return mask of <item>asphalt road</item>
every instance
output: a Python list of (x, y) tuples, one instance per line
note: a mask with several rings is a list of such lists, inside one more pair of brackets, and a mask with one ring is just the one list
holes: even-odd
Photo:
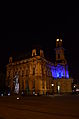
[(20, 97), (19, 100), (15, 99), (18, 97), (14, 96), (9, 96), (11, 97), (0, 97), (0, 119), (79, 119), (79, 96), (34, 96), (24, 97)]

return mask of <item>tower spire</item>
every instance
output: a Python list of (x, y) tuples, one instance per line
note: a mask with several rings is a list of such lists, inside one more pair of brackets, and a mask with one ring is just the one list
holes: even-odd
[(57, 33), (57, 38), (62, 39), (63, 39), (63, 33), (59, 31)]

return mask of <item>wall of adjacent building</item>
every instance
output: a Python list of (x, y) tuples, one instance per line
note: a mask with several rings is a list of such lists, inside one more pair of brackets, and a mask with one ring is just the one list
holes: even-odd
[(58, 84), (60, 87), (60, 93), (72, 93), (72, 79), (67, 79), (61, 78), (63, 79), (57, 79), (53, 80), (54, 86), (54, 93), (58, 93)]

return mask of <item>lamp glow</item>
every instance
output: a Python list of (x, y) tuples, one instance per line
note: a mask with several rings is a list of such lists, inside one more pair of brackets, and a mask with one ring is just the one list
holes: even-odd
[(50, 84), (53, 86), (54, 86), (54, 84)]

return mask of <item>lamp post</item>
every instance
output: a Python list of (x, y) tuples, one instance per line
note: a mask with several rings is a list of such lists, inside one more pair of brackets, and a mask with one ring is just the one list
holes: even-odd
[(51, 84), (52, 88), (52, 94), (54, 94), (54, 84), (53, 83)]

